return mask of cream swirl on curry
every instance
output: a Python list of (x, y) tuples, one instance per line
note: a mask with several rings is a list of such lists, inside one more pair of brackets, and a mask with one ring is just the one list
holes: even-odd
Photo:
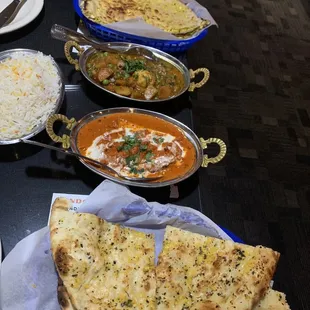
[(79, 132), (78, 137), (78, 148), (82, 154), (106, 164), (121, 174), (128, 176), (138, 176), (142, 177), (153, 176), (162, 176), (161, 180), (166, 179), (166, 180), (175, 178), (185, 174), (194, 164), (196, 157), (195, 149), (191, 142), (185, 136), (183, 131), (168, 122), (153, 116), (136, 113), (115, 113), (115, 114), (104, 116), (94, 120), (83, 126)]

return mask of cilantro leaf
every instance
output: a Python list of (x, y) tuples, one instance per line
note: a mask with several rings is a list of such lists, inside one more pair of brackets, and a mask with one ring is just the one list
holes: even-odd
[(156, 144), (160, 144), (164, 142), (164, 138), (161, 137), (159, 138), (154, 137), (153, 140)]
[(146, 68), (144, 61), (140, 60), (125, 60), (125, 69), (126, 73), (132, 73), (136, 71), (143, 70)]
[(153, 157), (153, 153), (150, 151), (148, 151), (145, 157), (146, 161), (149, 162), (150, 162), (152, 157)]
[(141, 144), (141, 140), (138, 139), (137, 135), (132, 135), (134, 136), (126, 135), (128, 136), (124, 136), (124, 141), (122, 145), (117, 148), (118, 151), (128, 151), (132, 149), (134, 147)]
[(147, 145), (140, 145), (140, 151), (147, 151)]
[(138, 162), (138, 154), (133, 154), (135, 155), (131, 155), (125, 158), (126, 164), (126, 165), (130, 167), (137, 164)]

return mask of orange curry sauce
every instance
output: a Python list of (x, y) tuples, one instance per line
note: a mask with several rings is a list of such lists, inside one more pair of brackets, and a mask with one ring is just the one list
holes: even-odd
[[(82, 154), (93, 158), (107, 164), (113, 168), (113, 162), (122, 162), (122, 164), (128, 171), (130, 176), (139, 175), (144, 177), (147, 171), (151, 177), (160, 175), (163, 177), (153, 182), (160, 182), (170, 180), (182, 176), (190, 170), (196, 161), (196, 150), (192, 143), (187, 139), (182, 131), (176, 126), (168, 122), (153, 116), (137, 113), (117, 113), (104, 116), (91, 121), (83, 126), (79, 131), (77, 138), (77, 145), (79, 150)], [(95, 139), (100, 136), (104, 136), (97, 145), (105, 144), (105, 158), (95, 158), (86, 152), (92, 145)], [(139, 129), (135, 137), (126, 136), (124, 128), (127, 128), (135, 126)], [(159, 136), (162, 132), (164, 138), (166, 133), (176, 138), (173, 143), (166, 142)], [(152, 130), (156, 130), (157, 138), (153, 138), (151, 142), (144, 137), (151, 137)], [(171, 162), (167, 165), (160, 162), (160, 158), (170, 158)], [(114, 139), (125, 139), (129, 137), (129, 140), (115, 142)], [(163, 144), (160, 148), (157, 144)]]

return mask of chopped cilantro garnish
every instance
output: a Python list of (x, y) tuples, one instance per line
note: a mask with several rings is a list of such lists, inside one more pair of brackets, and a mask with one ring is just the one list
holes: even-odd
[(147, 151), (147, 145), (140, 145), (140, 151)]
[(133, 148), (133, 147), (141, 144), (141, 142), (137, 137), (136, 135), (131, 136), (129, 135), (128, 135), (124, 137), (124, 143), (116, 149), (119, 151), (128, 151)]
[(137, 174), (138, 174), (138, 171), (136, 167), (132, 167), (131, 166), (130, 173)]
[(161, 137), (159, 138), (154, 137), (153, 140), (155, 143), (160, 144), (164, 142), (164, 138)]
[(134, 154), (136, 155), (132, 155), (128, 156), (125, 160), (126, 160), (126, 165), (129, 166), (129, 167), (134, 165), (137, 164), (138, 158), (138, 154)]
[(152, 157), (153, 157), (153, 153), (150, 151), (148, 151), (145, 157), (146, 161), (149, 162), (150, 162)]
[(142, 169), (138, 169), (135, 167), (131, 167), (130, 169), (130, 173), (136, 174), (140, 174), (144, 172), (145, 171), (142, 167)]
[(144, 61), (140, 60), (125, 60), (125, 69), (126, 73), (132, 73), (136, 71), (143, 70), (146, 68)]

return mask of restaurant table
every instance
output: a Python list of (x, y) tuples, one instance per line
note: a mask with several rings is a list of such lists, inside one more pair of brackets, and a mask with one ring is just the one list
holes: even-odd
[[(47, 225), (52, 193), (90, 194), (104, 179), (87, 169), (75, 158), (44, 149), (29, 145), (14, 144), (16, 145), (0, 146), (0, 166), (1, 188), (0, 195), (1, 199), (0, 208), (0, 235), (5, 256), (15, 246), (17, 242), (33, 232)], [(79, 22), (75, 14), (70, 0), (54, 0), (52, 1), (45, 1), (45, 5), (41, 13), (32, 23), (17, 31), (0, 36), (0, 51), (16, 48), (28, 48), (41, 51), (45, 54), (53, 56), (63, 72), (66, 86), (65, 98), (59, 113), (78, 119), (91, 112), (105, 108), (133, 106), (138, 108), (149, 109), (164, 113), (182, 122), (192, 128), (194, 127), (189, 96), (185, 94), (174, 100), (154, 105), (143, 103), (130, 104), (129, 100), (120, 99), (101, 90), (90, 84), (80, 73), (75, 71), (73, 66), (68, 64), (63, 51), (64, 43), (51, 38), (50, 31), (52, 25), (56, 23), (75, 30)], [(170, 187), (151, 189), (130, 187), (131, 191), (151, 201), (157, 201), (163, 203), (173, 203), (190, 207), (201, 210), (199, 182), (198, 173), (178, 185), (179, 198), (170, 198)], [(52, 142), (44, 131), (32, 139), (46, 143)], [(186, 62), (186, 55), (177, 55), (182, 61)], [(55, 126), (57, 130), (63, 131), (65, 126)]]

